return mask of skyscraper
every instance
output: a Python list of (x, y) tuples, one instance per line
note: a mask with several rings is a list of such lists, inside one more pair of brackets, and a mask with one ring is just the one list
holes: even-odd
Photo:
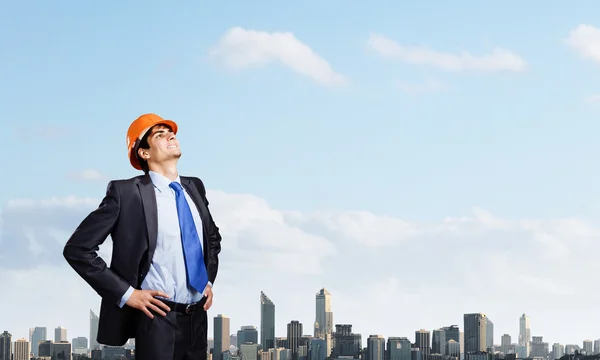
[(430, 354), (431, 350), (431, 335), (429, 331), (427, 330), (421, 329), (415, 332), (415, 347), (420, 349), (421, 353), (425, 355)]
[(411, 360), (412, 356), (411, 343), (409, 339), (405, 337), (389, 337), (387, 343), (387, 360)]
[(529, 356), (530, 352), (531, 333), (530, 318), (526, 314), (522, 314), (519, 321), (519, 334), (518, 343), (520, 352), (519, 356), (524, 358)]
[(263, 350), (267, 350), (275, 347), (275, 306), (273, 302), (269, 299), (265, 293), (261, 291), (261, 298), (260, 296), (261, 304), (261, 344)]
[(64, 342), (68, 341), (67, 338), (67, 329), (66, 329), (61, 326), (57, 326), (59, 327), (55, 328), (55, 337), (54, 342)]
[(13, 356), (14, 360), (30, 360), (30, 343), (26, 339), (22, 338), (14, 342), (14, 352)]
[(482, 313), (472, 313), (470, 314), (464, 314), (464, 352), (465, 354), (477, 352), (483, 352), (487, 351), (487, 316)]
[(222, 314), (218, 314), (214, 319), (214, 339), (213, 360), (223, 360), (223, 352), (230, 351), (230, 319)]
[(489, 317), (486, 317), (486, 351), (488, 351), (492, 352), (494, 351), (489, 349), (492, 349), (494, 344), (493, 341), (494, 336), (493, 333), (493, 324)]
[(0, 336), (0, 360), (12, 360), (12, 336), (8, 331), (4, 331)]
[(325, 339), (327, 334), (332, 334), (333, 330), (333, 314), (331, 310), (331, 294), (323, 287), (316, 295), (316, 314), (314, 328), (314, 337), (319, 338)]
[(47, 340), (47, 328), (45, 327), (36, 327), (30, 329), (30, 341), (31, 353), (32, 353), (37, 357), (39, 353), (38, 350), (38, 345), (40, 341), (43, 341)]
[(370, 335), (367, 341), (368, 360), (385, 360), (385, 338), (381, 335)]
[(287, 326), (287, 334), (288, 346), (291, 351), (292, 355), (292, 359), (298, 359), (298, 352), (299, 342), (303, 332), (303, 326), (299, 321), (293, 320)]
[(243, 344), (247, 343), (254, 344), (258, 344), (258, 331), (256, 327), (254, 326), (249, 325), (247, 326), (242, 326), (240, 330), (238, 330), (237, 335), (237, 340), (238, 348)]
[(99, 319), (97, 315), (90, 309), (90, 313), (89, 314), (90, 318), (89, 323), (90, 329), (89, 327), (90, 337), (89, 335), (90, 349), (92, 350), (101, 349), (100, 345), (97, 341), (97, 336), (99, 323)]

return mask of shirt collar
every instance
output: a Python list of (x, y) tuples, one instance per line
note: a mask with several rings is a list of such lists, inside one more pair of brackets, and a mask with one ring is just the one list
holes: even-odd
[[(166, 177), (153, 171), (149, 171), (149, 176), (150, 176), (154, 186), (161, 192), (162, 192), (171, 188), (169, 186), (172, 181)], [(178, 175), (175, 181), (181, 184), (181, 180), (179, 176)]]

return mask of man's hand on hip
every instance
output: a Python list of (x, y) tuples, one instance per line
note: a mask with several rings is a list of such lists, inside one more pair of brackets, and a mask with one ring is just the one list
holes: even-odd
[[(165, 312), (169, 312), (170, 308), (164, 303), (158, 299), (155, 298), (155, 296), (159, 296), (167, 298), (170, 297), (162, 291), (154, 290), (139, 290), (135, 289), (126, 303), (130, 307), (143, 311), (150, 319), (154, 318), (154, 315), (149, 311), (151, 310), (163, 316), (167, 316)], [(162, 312), (161, 308), (166, 310)]]
[(204, 306), (204, 311), (207, 311), (212, 305), (213, 296), (212, 287), (209, 285), (207, 285), (205, 289), (204, 294), (207, 298), (207, 299)]

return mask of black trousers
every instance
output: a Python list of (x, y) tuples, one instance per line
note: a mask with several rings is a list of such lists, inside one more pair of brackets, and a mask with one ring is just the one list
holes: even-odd
[(135, 360), (207, 360), (207, 314), (203, 308), (206, 298), (197, 304), (195, 311), (189, 314), (172, 310), (165, 317), (155, 313), (153, 320), (140, 310), (137, 315), (137, 325), (135, 341)]

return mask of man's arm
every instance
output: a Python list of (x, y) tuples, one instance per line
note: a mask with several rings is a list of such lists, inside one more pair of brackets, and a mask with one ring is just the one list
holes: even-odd
[(120, 198), (118, 188), (114, 182), (109, 182), (105, 196), (96, 210), (90, 213), (80, 224), (64, 246), (63, 255), (73, 269), (103, 298), (117, 305), (130, 286), (128, 283), (108, 267), (104, 260), (97, 253), (99, 247), (111, 233), (117, 221), (120, 210)]
[(206, 197), (206, 191), (203, 182), (198, 178), (193, 178), (195, 183), (207, 210), (210, 221), (207, 227), (209, 250), (208, 256), (209, 258), (208, 263), (206, 264), (209, 283), (211, 287), (214, 283), (217, 275), (219, 263), (218, 256), (221, 250), (221, 236), (219, 230), (213, 219), (209, 209), (209, 203)]

